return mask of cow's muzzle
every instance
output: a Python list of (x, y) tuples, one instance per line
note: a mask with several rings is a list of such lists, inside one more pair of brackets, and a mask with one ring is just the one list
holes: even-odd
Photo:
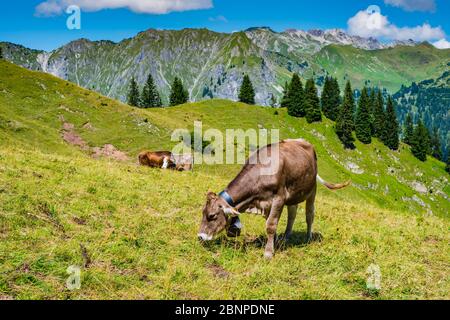
[(211, 241), (213, 238), (213, 236), (210, 236), (204, 233), (199, 233), (198, 236), (199, 241)]

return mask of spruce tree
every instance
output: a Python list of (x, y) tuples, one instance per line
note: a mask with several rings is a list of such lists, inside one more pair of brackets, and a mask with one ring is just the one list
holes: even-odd
[(341, 101), (339, 85), (337, 79), (330, 77), (326, 77), (325, 82), (321, 98), (321, 102), (322, 110), (324, 114), (327, 118), (331, 120), (336, 121), (338, 114)]
[(4, 59), (3, 54), (3, 50), (1, 46), (0, 49), (0, 60), (3, 60)]
[(330, 119), (331, 108), (330, 103), (330, 97), (332, 93), (332, 87), (331, 83), (332, 79), (331, 78), (327, 76), (325, 80), (321, 96), (321, 103), (322, 111), (326, 117)]
[(248, 104), (254, 105), (255, 103), (255, 92), (251, 81), (249, 76), (245, 75), (240, 89), (239, 96), (239, 101)]
[(427, 130), (427, 137), (426, 141), (427, 145), (427, 155), (431, 156), (433, 155), (432, 140), (432, 134), (428, 128), (426, 126), (424, 122), (424, 124)]
[(302, 83), (299, 76), (296, 72), (292, 78), (291, 85), (290, 83), (288, 94), (288, 115), (296, 117), (305, 117), (306, 114), (304, 106), (304, 92)]
[(128, 96), (128, 104), (132, 106), (139, 107), (140, 105), (140, 96), (139, 89), (134, 77), (131, 79), (130, 86)]
[(361, 96), (358, 103), (358, 106), (355, 118), (355, 128), (356, 136), (358, 140), (365, 144), (370, 144), (372, 135), (371, 133), (370, 110), (370, 98), (366, 87), (364, 87), (362, 91)]
[(374, 136), (378, 138), (380, 141), (384, 142), (385, 140), (385, 119), (384, 102), (381, 90), (379, 90), (375, 104), (374, 115), (374, 126), (375, 134)]
[(377, 99), (376, 97), (375, 88), (371, 88), (370, 92), (370, 96), (369, 101), (370, 99), (370, 118), (371, 134), (373, 138), (375, 135), (375, 115), (376, 103)]
[(283, 92), (283, 97), (281, 101), (280, 106), (283, 108), (288, 108), (289, 106), (290, 99), (289, 96), (289, 89), (290, 85), (287, 83), (289, 82), (285, 82), (285, 84)]
[(409, 145), (411, 145), (412, 138), (414, 131), (414, 127), (412, 117), (410, 113), (408, 113), (406, 118), (403, 133), (403, 142)]
[(442, 154), (440, 139), (439, 134), (437, 127), (435, 127), (434, 126), (433, 131), (431, 138), (431, 148), (432, 150), (431, 155), (435, 158), (439, 160), (442, 160), (443, 157)]
[(340, 109), (335, 128), (335, 130), (339, 138), (344, 145), (345, 148), (354, 149), (355, 147), (353, 143), (355, 140), (353, 136), (352, 132), (354, 128), (353, 114), (354, 108), (354, 101), (353, 92), (351, 86), (350, 81), (348, 81), (345, 90), (344, 95), (343, 102)]
[(143, 89), (142, 93), (141, 102), (141, 106), (144, 108), (148, 108), (161, 107), (162, 105), (161, 99), (154, 82), (153, 78), (151, 74), (149, 74), (147, 81)]
[(424, 125), (421, 119), (419, 119), (419, 121), (416, 127), (415, 127), (411, 143), (411, 151), (414, 156), (421, 161), (425, 162), (427, 159), (427, 152), (429, 148), (428, 140), (429, 138), (429, 134), (427, 129)]
[(386, 126), (385, 135), (385, 139), (384, 144), (392, 150), (398, 150), (399, 146), (399, 126), (395, 109), (393, 101), (390, 95), (387, 102), (385, 122)]
[(318, 96), (317, 89), (315, 85), (314, 81), (311, 77), (311, 79), (307, 80), (305, 87), (304, 100), (304, 106), (306, 114), (306, 119), (308, 123), (318, 122), (322, 122), (322, 117), (320, 105), (320, 100)]
[(178, 77), (175, 77), (171, 88), (170, 101), (170, 106), (174, 106), (182, 104), (187, 103), (189, 99), (189, 95), (187, 91), (187, 90), (184, 89), (182, 82)]

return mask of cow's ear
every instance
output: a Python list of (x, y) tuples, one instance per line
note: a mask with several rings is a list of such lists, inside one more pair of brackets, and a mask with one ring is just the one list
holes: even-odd
[(217, 195), (213, 192), (209, 191), (207, 194), (207, 200), (209, 201), (213, 201), (211, 200), (217, 199)]
[(230, 206), (231, 207), (228, 207), (224, 208), (224, 213), (228, 215), (230, 215), (234, 217), (239, 216), (240, 214), (240, 212), (236, 209), (235, 208)]

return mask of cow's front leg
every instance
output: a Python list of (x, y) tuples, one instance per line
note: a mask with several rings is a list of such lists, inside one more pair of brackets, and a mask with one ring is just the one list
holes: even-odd
[(284, 206), (283, 201), (273, 202), (269, 216), (266, 222), (266, 229), (268, 238), (265, 250), (264, 256), (268, 259), (272, 259), (274, 254), (274, 250), (276, 233), (278, 224)]

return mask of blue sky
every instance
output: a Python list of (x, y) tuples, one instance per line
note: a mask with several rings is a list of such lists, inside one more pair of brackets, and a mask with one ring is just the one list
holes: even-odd
[[(164, 29), (205, 28), (222, 32), (231, 32), (255, 26), (268, 26), (278, 32), (289, 28), (302, 29), (321, 28), (319, 29), (341, 28), (362, 36), (373, 36), (384, 40), (414, 38), (418, 41), (428, 41), (433, 43), (441, 39), (442, 46), (447, 46), (450, 38), (450, 1), (446, 0), (347, 0), (343, 1), (329, 0), (210, 0), (88, 0), (34, 0), (12, 1), (2, 1), (0, 25), (0, 41), (8, 41), (21, 44), (32, 48), (50, 50), (58, 47), (72, 40), (83, 37), (93, 40), (105, 39), (118, 41), (150, 28)], [(79, 4), (82, 10), (81, 19), (81, 30), (68, 30), (66, 26), (67, 14), (60, 11), (69, 4)], [(365, 28), (367, 16), (366, 9), (371, 5), (377, 5), (381, 10), (378, 16), (379, 28), (375, 30)], [(122, 8), (113, 8), (112, 3), (122, 3)]]

